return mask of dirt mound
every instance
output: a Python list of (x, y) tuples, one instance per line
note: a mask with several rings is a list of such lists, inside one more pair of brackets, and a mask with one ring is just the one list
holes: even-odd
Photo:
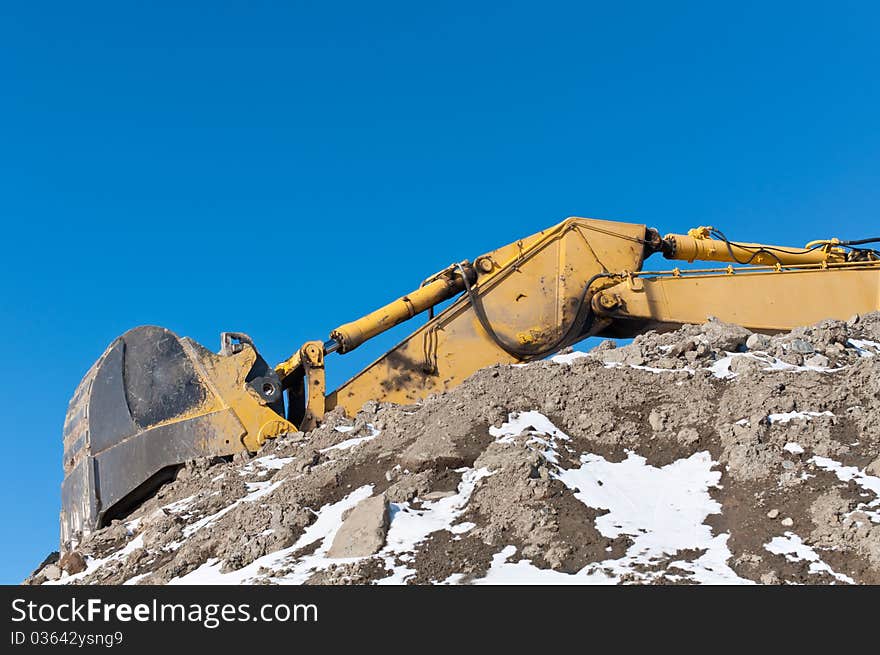
[(773, 338), (714, 321), (665, 334), (649, 333), (620, 348), (607, 341), (589, 353), (567, 352), (542, 363), (484, 368), (455, 390), (411, 407), (369, 404), (352, 420), (334, 412), (320, 429), (279, 438), (253, 459), (193, 462), (129, 517), (91, 535), (72, 556), (49, 562), (28, 583), (532, 583), (880, 583), (880, 313), (841, 321), (828, 321)]

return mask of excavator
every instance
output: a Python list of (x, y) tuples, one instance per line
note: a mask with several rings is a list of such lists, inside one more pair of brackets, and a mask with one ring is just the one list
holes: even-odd
[[(263, 359), (246, 333), (223, 332), (218, 354), (158, 326), (139, 326), (116, 338), (86, 374), (70, 402), (63, 431), (61, 550), (69, 550), (88, 534), (129, 513), (189, 460), (257, 452), (267, 441), (285, 434), (314, 429), (328, 412), (338, 407), (351, 417), (369, 400), (407, 405), (452, 388), (484, 366), (538, 361), (590, 336), (629, 338), (649, 330), (668, 331), (712, 317), (770, 335), (829, 318), (842, 319), (880, 309), (880, 251), (865, 247), (880, 238), (845, 241), (835, 238), (812, 241), (801, 248), (729, 241), (722, 231), (708, 226), (666, 236), (642, 224), (574, 217), (473, 259), (455, 263), (424, 280), (416, 290), (364, 316), (330, 331), (328, 339), (306, 341), (291, 357), (273, 367)], [(330, 393), (325, 387), (325, 362), (330, 354), (345, 355), (379, 334), (422, 313), (428, 317), (410, 335)], [(656, 253), (668, 260), (715, 263), (714, 267), (645, 271), (645, 260)]]

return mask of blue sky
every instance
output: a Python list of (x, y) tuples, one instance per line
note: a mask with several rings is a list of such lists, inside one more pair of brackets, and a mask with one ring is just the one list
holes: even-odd
[[(329, 330), (407, 291), (435, 270), (537, 231), (569, 215), (640, 221), (668, 232), (711, 223), (736, 239), (801, 244), (813, 238), (876, 236), (879, 199), (878, 12), (874, 3), (697, 2), (605, 3), (577, 2), (178, 2), (4, 3), (0, 6), (0, 281), (0, 322), (4, 338), (0, 414), (4, 459), (0, 582), (19, 582), (57, 544), (62, 428), (67, 402), (81, 376), (115, 336), (138, 324), (161, 324), (216, 349), (220, 330), (248, 331), (270, 361), (280, 361), (307, 339), (327, 337)], [(339, 383), (400, 337), (400, 330), (350, 355), (329, 360), (330, 384)]]

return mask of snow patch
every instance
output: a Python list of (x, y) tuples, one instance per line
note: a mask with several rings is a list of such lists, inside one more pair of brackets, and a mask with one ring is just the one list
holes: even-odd
[(741, 358), (753, 359), (764, 365), (761, 369), (767, 372), (778, 371), (789, 371), (793, 372), (814, 371), (826, 373), (838, 371), (842, 369), (822, 366), (799, 366), (787, 363), (775, 357), (766, 354), (746, 353), (737, 353), (727, 352), (725, 356), (717, 360), (706, 369), (716, 377), (722, 379), (731, 379), (738, 375), (730, 370), (732, 362), (736, 359)]
[(880, 354), (880, 343), (874, 341), (855, 339), (849, 339), (847, 343), (858, 351), (859, 356), (864, 357), (871, 357)]
[(418, 545), (433, 533), (444, 530), (459, 534), (468, 530), (473, 524), (453, 525), (466, 510), (470, 498), (480, 479), (492, 475), (488, 469), (458, 469), (463, 473), (456, 494), (436, 501), (423, 503), (421, 507), (415, 508), (409, 503), (390, 503), (391, 522), (386, 539), (386, 545), (378, 555), (384, 559), (386, 568), (393, 570), (388, 577), (377, 581), (377, 584), (402, 584), (417, 571), (405, 565), (414, 558), (413, 553)]
[(570, 364), (574, 361), (581, 358), (588, 357), (588, 353), (578, 351), (574, 351), (570, 353), (556, 355), (550, 358), (550, 361), (559, 364)]
[[(196, 532), (214, 523), (220, 518), (240, 504), (253, 502), (271, 493), (281, 485), (285, 480), (283, 480), (249, 483), (247, 483), (249, 492), (248, 494), (215, 513), (205, 517), (191, 524), (184, 527), (183, 532), (185, 538), (189, 537)], [(174, 545), (179, 547), (180, 544), (175, 543)]]
[[(676, 561), (669, 565), (689, 572), (693, 581), (711, 584), (749, 583), (737, 575), (727, 564), (731, 554), (727, 546), (728, 534), (713, 536), (711, 527), (703, 523), (709, 515), (721, 513), (721, 505), (710, 496), (709, 489), (718, 485), (722, 472), (712, 470), (715, 463), (708, 452), (699, 452), (660, 468), (648, 465), (645, 458), (630, 451), (623, 462), (613, 463), (596, 454), (581, 455), (581, 468), (559, 472), (557, 477), (575, 492), (575, 497), (589, 507), (610, 510), (595, 520), (596, 528), (606, 537), (628, 536), (634, 541), (621, 560), (608, 560), (595, 566), (609, 568), (617, 575), (632, 573), (636, 567), (654, 565), (683, 550), (705, 551), (692, 562)], [(636, 573), (648, 579), (659, 574)]]
[(819, 412), (804, 411), (800, 412), (790, 412), (769, 414), (768, 419), (771, 424), (777, 423), (786, 424), (793, 420), (803, 420), (807, 421), (818, 417), (827, 416), (832, 418), (836, 415), (829, 411)]
[(460, 535), (468, 532), (477, 526), (476, 524), (471, 522), (463, 522), (447, 528), (450, 532), (456, 535)]
[(838, 462), (827, 457), (814, 456), (809, 461), (817, 466), (821, 468), (835, 473), (838, 478), (842, 481), (855, 481), (857, 485), (879, 497), (880, 495), (880, 477), (869, 475), (863, 470), (849, 466), (845, 466)]
[(128, 586), (137, 584), (144, 578), (146, 577), (151, 573), (147, 573), (139, 574), (134, 576), (123, 582), (123, 586)]
[(273, 453), (265, 456), (254, 459), (251, 463), (252, 464), (268, 470), (279, 470), (294, 460), (294, 457), (279, 457)]
[[(343, 450), (352, 448), (366, 442), (370, 441), (380, 434), (380, 431), (370, 424), (366, 425), (370, 432), (367, 436), (352, 438), (320, 450), (319, 453), (326, 453), (335, 450)], [(352, 429), (340, 430), (340, 427), (346, 427), (344, 426), (340, 426), (335, 429), (341, 432), (348, 432)]]
[(622, 462), (609, 462), (599, 455), (588, 453), (581, 456), (581, 466), (577, 469), (564, 469), (558, 466), (558, 441), (570, 441), (570, 437), (560, 430), (544, 415), (536, 411), (509, 414), (508, 421), (498, 428), (490, 427), (489, 432), (498, 442), (513, 443), (514, 437), (524, 434), (530, 435), (526, 445), (539, 444), (548, 460), (557, 465), (557, 471), (550, 473), (573, 491), (575, 497), (589, 507), (609, 511), (595, 520), (596, 527), (605, 537), (629, 536), (633, 542), (623, 557), (591, 564), (573, 575), (539, 569), (528, 560), (509, 561), (517, 551), (512, 545), (495, 555), (491, 569), (479, 583), (500, 584), (512, 583), (523, 584), (605, 584), (619, 581), (625, 574), (649, 581), (669, 573), (644, 569), (661, 568), (682, 550), (702, 551), (693, 561), (675, 560), (666, 566), (683, 571), (679, 577), (710, 584), (751, 583), (736, 574), (727, 564), (731, 554), (727, 544), (729, 534), (713, 535), (711, 527), (703, 523), (709, 515), (722, 512), (720, 504), (709, 496), (709, 488), (717, 486), (722, 473), (712, 470), (715, 463), (708, 452), (700, 452), (660, 468), (648, 465), (646, 459), (630, 451)]
[(776, 536), (764, 546), (767, 551), (775, 554), (784, 555), (787, 560), (793, 562), (806, 561), (810, 563), (808, 571), (812, 574), (827, 573), (839, 581), (851, 584), (855, 584), (854, 580), (848, 576), (833, 571), (829, 565), (823, 561), (813, 549), (802, 541), (798, 535), (792, 532), (786, 532), (784, 536)]
[[(260, 569), (264, 568), (274, 572), (282, 568), (288, 569), (282, 576), (269, 578), (271, 582), (283, 584), (303, 584), (315, 571), (326, 569), (331, 565), (354, 561), (350, 559), (327, 559), (326, 555), (342, 522), (342, 517), (345, 512), (372, 495), (373, 485), (365, 485), (354, 491), (338, 502), (326, 505), (319, 510), (315, 522), (309, 526), (292, 546), (266, 555), (255, 560), (241, 569), (223, 574), (220, 570), (223, 563), (214, 557), (186, 575), (171, 580), (168, 584), (242, 584), (251, 583), (261, 576)], [(320, 540), (321, 544), (313, 553), (291, 563), (287, 561), (290, 555)]]
[(293, 456), (282, 458), (274, 454), (270, 454), (265, 456), (253, 459), (238, 472), (238, 476), (246, 476), (255, 474), (259, 476), (266, 476), (273, 470), (279, 470), (294, 460)]
[(489, 435), (495, 437), (496, 441), (502, 443), (513, 443), (515, 437), (525, 434), (530, 436), (525, 445), (537, 444), (542, 447), (541, 454), (551, 463), (558, 464), (559, 455), (556, 440), (571, 441), (570, 437), (555, 426), (546, 416), (536, 411), (525, 411), (527, 412), (513, 413), (509, 414), (508, 420), (499, 427), (489, 426)]
[(818, 467), (834, 473), (838, 479), (844, 482), (853, 481), (864, 490), (876, 496), (872, 501), (865, 503), (859, 503), (850, 515), (856, 512), (863, 512), (875, 523), (880, 523), (880, 477), (869, 475), (864, 470), (849, 466), (845, 466), (838, 462), (827, 457), (814, 456), (808, 461)]
[(86, 569), (77, 574), (71, 575), (64, 573), (61, 579), (54, 581), (47, 581), (42, 584), (49, 585), (62, 585), (79, 580), (95, 572), (109, 562), (119, 560), (126, 559), (132, 552), (144, 546), (143, 535), (138, 535), (122, 548), (103, 558), (93, 558), (89, 556), (85, 557), (86, 565)]
[(191, 495), (177, 501), (164, 505), (161, 509), (173, 514), (178, 514), (186, 510), (195, 499), (197, 495)]
[(508, 561), (516, 554), (516, 546), (507, 546), (493, 557), (492, 563), (485, 576), (475, 581), (475, 585), (558, 585), (615, 584), (618, 579), (607, 574), (600, 569), (594, 570), (583, 569), (575, 574), (568, 574), (548, 569), (541, 569), (533, 565), (530, 560)]

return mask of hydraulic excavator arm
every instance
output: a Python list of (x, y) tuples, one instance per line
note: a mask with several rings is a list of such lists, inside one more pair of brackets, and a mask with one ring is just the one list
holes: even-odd
[[(480, 368), (497, 363), (516, 363), (544, 357), (589, 336), (632, 336), (649, 329), (668, 330), (714, 317), (759, 331), (781, 331), (827, 318), (843, 318), (880, 307), (880, 262), (872, 251), (846, 251), (838, 240), (814, 242), (803, 248), (734, 243), (712, 237), (712, 228), (700, 228), (685, 235), (661, 235), (643, 225), (574, 218), (530, 237), (447, 269), (417, 291), (332, 332), (326, 350), (348, 352), (371, 337), (463, 291), (460, 298), (326, 398), (323, 409), (341, 406), (351, 415), (368, 400), (413, 403), (427, 395), (449, 389)], [(655, 252), (669, 259), (732, 262), (743, 267), (641, 272), (643, 260)], [(285, 382), (304, 372), (288, 361), (275, 368)]]
[[(412, 292), (359, 319), (334, 329), (327, 341), (308, 341), (286, 361), (270, 369), (245, 334), (223, 333), (220, 354), (213, 354), (190, 340), (153, 326), (135, 328), (116, 340), (83, 379), (72, 400), (65, 423), (65, 477), (62, 487), (62, 547), (129, 510), (183, 462), (198, 456), (225, 456), (258, 449), (266, 440), (290, 431), (311, 429), (336, 406), (352, 416), (368, 400), (407, 404), (452, 388), (483, 366), (539, 360), (589, 336), (633, 336), (649, 329), (668, 330), (712, 316), (758, 331), (782, 331), (828, 318), (843, 318), (880, 309), (880, 253), (860, 246), (880, 239), (814, 241), (803, 248), (732, 242), (712, 227), (664, 236), (644, 225), (572, 217), (553, 227), (437, 273)], [(426, 311), (429, 320), (332, 393), (325, 389), (325, 355), (348, 353), (375, 336)], [(671, 260), (727, 262), (727, 267), (652, 272), (643, 270), (643, 260), (656, 252)], [(455, 297), (452, 303), (434, 316), (434, 307)]]

